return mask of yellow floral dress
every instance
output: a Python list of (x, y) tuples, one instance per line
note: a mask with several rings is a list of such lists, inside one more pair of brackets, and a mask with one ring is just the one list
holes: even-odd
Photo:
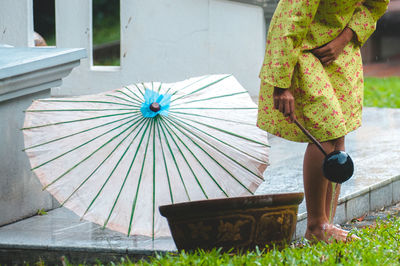
[[(307, 137), (281, 113), (273, 108), (273, 100), (272, 96), (274, 86), (289, 89), (295, 98), (295, 113), (298, 119), (318, 140), (323, 141), (338, 138), (357, 128), (361, 125), (361, 119), (363, 96), (363, 78), (360, 48), (373, 32), (377, 21), (386, 10), (390, 0), (366, 0), (361, 2), (356, 0), (281, 0), (270, 23), (263, 66), (260, 73), (261, 83), (257, 126), (270, 133), (293, 141), (308, 142)], [(356, 34), (355, 38), (349, 42), (338, 59), (328, 66), (323, 66), (310, 50), (321, 46), (331, 41), (339, 35), (346, 26), (351, 28)]]

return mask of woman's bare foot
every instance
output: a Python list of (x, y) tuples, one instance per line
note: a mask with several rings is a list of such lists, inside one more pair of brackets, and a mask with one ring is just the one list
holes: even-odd
[(314, 227), (311, 229), (307, 229), (305, 236), (306, 239), (313, 242), (323, 241), (327, 243), (330, 243), (334, 241), (347, 242), (355, 240), (359, 240), (361, 239), (357, 236), (353, 234), (349, 234), (349, 231), (339, 228), (332, 224), (326, 223), (319, 226)]

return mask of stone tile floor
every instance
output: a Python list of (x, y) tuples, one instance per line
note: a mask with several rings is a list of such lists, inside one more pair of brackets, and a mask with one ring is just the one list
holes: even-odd
[[(84, 261), (93, 257), (110, 259), (128, 255), (137, 258), (160, 252), (172, 251), (176, 250), (172, 238), (163, 238), (153, 241), (149, 238), (143, 237), (127, 237), (122, 234), (108, 230), (102, 230), (99, 226), (86, 221), (80, 221), (79, 217), (65, 208), (60, 208), (50, 212), (46, 215), (33, 217), (15, 223), (0, 227), (0, 263), (10, 258), (31, 259), (40, 256), (47, 258), (59, 258), (60, 254), (65, 254), (80, 261)], [(358, 130), (349, 134), (347, 140), (347, 150), (351, 155), (356, 165), (354, 177), (343, 185), (335, 222), (344, 224), (349, 221), (371, 211), (400, 202), (400, 136), (400, 109), (389, 109), (365, 108), (363, 122), (364, 126)], [(301, 169), (303, 152), (305, 148), (305, 144), (289, 142), (275, 137), (270, 140), (271, 148), (271, 165), (265, 173), (266, 180), (260, 187), (256, 194), (291, 192), (298, 192), (303, 190)], [(297, 239), (304, 234), (306, 218), (304, 201), (300, 206), (296, 234)]]

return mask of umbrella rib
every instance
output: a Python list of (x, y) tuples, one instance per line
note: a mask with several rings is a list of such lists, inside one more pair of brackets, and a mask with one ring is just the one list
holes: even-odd
[[(185, 133), (176, 126), (174, 122), (170, 120), (171, 124), (178, 130), (183, 134), (189, 139), (199, 148), (206, 154), (216, 163), (236, 181), (251, 194), (253, 194), (253, 192), (252, 192), (243, 184), (231, 173), (214, 158), (197, 143)], [(193, 152), (184, 144), (187, 148), (193, 155), (199, 163), (208, 174), (214, 182), (223, 192), (226, 196), (226, 197), (230, 197), (229, 196), (222, 188), (219, 184), (213, 177), (209, 172), (197, 158), (198, 157), (195, 157)], [(194, 136), (198, 137), (195, 135), (194, 135)]]
[(216, 140), (228, 146), (233, 149), (238, 151), (262, 163), (267, 163), (242, 150), (218, 138), (195, 126), (183, 121), (183, 120), (175, 116), (170, 116), (170, 118), (173, 118), (186, 125), (190, 127), (194, 128), (199, 131)]
[[(172, 132), (175, 134), (176, 138), (180, 140), (182, 142), (175, 132), (167, 130), (166, 130), (170, 136), (175, 145), (178, 149), (179, 151), (186, 163), (193, 175), (195, 179), (201, 190), (206, 198), (207, 200), (208, 198), (208, 196), (203, 188), (194, 171), (191, 166), (187, 160), (186, 156), (183, 153), (181, 149), (177, 143), (176, 142), (171, 133)], [(162, 118), (161, 120), (163, 124), (162, 130), (164, 131), (163, 127), (165, 127), (165, 129), (167, 129), (165, 121), (164, 122)], [(176, 165), (178, 169), (178, 165)], [(171, 152), (172, 154), (172, 151)], [(185, 188), (186, 190), (186, 187)], [(190, 198), (189, 199), (190, 201)]]
[[(146, 91), (147, 87), (145, 86), (143, 82), (140, 84), (142, 84), (144, 91)], [(142, 95), (144, 99), (144, 93), (140, 90), (139, 91)], [(135, 85), (136, 85), (136, 84), (135, 83)], [(139, 88), (139, 87), (138, 86), (138, 88)]]
[[(188, 199), (190, 202), (191, 200), (189, 194), (182, 176), (182, 174), (179, 168), (178, 164), (176, 160), (176, 158), (172, 150), (169, 142), (163, 127), (162, 127), (160, 123), (159, 125), (164, 136), (164, 138), (166, 142), (167, 146), (171, 156), (172, 156), (173, 160), (179, 175), (181, 181)], [(180, 149), (177, 145), (178, 150), (180, 150)], [(171, 138), (172, 140), (172, 135)]]
[(115, 116), (125, 115), (128, 114), (139, 113), (139, 111), (134, 112), (118, 113), (116, 114), (106, 115), (94, 117), (80, 119), (76, 120), (72, 120), (60, 122), (53, 123), (36, 126), (22, 128), (21, 130), (26, 130), (33, 129), (37, 128), (50, 126), (64, 124), (84, 121), (97, 119), (110, 117)]
[(237, 121), (228, 119), (224, 119), (210, 116), (196, 114), (194, 113), (188, 113), (184, 112), (170, 111), (169, 113), (173, 114), (195, 116), (200, 117), (207, 118), (215, 120), (223, 121), (228, 122), (238, 123), (247, 125), (254, 126), (255, 124), (242, 121)]
[[(142, 82), (141, 84), (146, 92), (146, 90), (149, 90), (154, 91), (154, 90), (147, 87), (146, 87), (144, 83)], [(142, 93), (142, 92), (141, 91), (141, 93)], [(143, 96), (144, 98), (144, 95)]]
[(126, 89), (136, 97), (138, 98), (136, 100), (140, 102), (143, 102), (144, 100), (128, 87), (125, 87)]
[[(132, 134), (132, 132), (138, 128), (140, 124), (137, 125), (137, 126), (132, 129), (130, 133), (127, 134), (121, 142), (117, 144), (117, 145), (107, 156), (91, 173), (89, 176), (85, 178), (83, 182), (69, 195), (67, 199), (65, 199), (61, 205), (62, 206), (82, 187), (92, 176), (108, 159), (115, 151), (125, 140), (127, 138)], [(101, 146), (86, 158), (84, 160), (85, 160), (90, 157), (99, 150), (112, 141), (111, 139), (109, 142), (107, 142)], [(79, 164), (83, 162), (83, 160), (76, 165), (73, 168), (77, 167), (78, 165)], [(137, 134), (140, 132), (143, 127), (143, 125), (142, 125)], [(145, 119), (143, 118), (142, 117), (141, 121), (136, 121), (139, 123), (141, 122)], [(129, 146), (130, 146), (137, 135), (136, 135), (132, 141)], [(125, 131), (118, 134), (120, 135), (125, 132)], [(133, 125), (132, 126), (128, 128), (128, 129), (132, 127)], [(60, 176), (58, 179), (61, 178)]]
[(228, 75), (224, 77), (212, 82), (189, 93), (185, 94), (180, 97), (176, 98), (170, 102), (173, 102), (182, 98), (184, 98), (194, 94), (211, 86), (216, 84), (229, 77), (233, 75), (230, 75), (232, 74)]
[[(94, 203), (98, 198), (99, 196), (102, 192), (104, 188), (110, 179), (121, 162), (122, 160), (125, 156), (128, 150), (129, 149), (126, 149), (121, 157), (116, 164), (107, 178), (98, 192), (91, 202), (82, 216), (82, 218), (84, 217)], [(129, 134), (128, 136), (134, 131), (132, 130)]]
[[(141, 170), (140, 174), (136, 191), (133, 203), (132, 204), (132, 209), (131, 214), (128, 231), (128, 235), (129, 237), (132, 227), (132, 223), (136, 207), (137, 200), (140, 186), (143, 174), (144, 167), (150, 139), (151, 133), (149, 133), (147, 140), (147, 142), (144, 155), (143, 158), (144, 158), (142, 163)], [(152, 128), (153, 127), (154, 121), (155, 120), (151, 119), (151, 125), (150, 132)], [(143, 139), (145, 133), (144, 132), (142, 139)], [(147, 127), (146, 130), (147, 132)]]
[(97, 101), (85, 100), (87, 101), (79, 100), (49, 100), (43, 99), (45, 100), (39, 100), (37, 101), (44, 102), (55, 102), (72, 103), (98, 103), (111, 104), (127, 106), (135, 106), (131, 104), (126, 104), (114, 102), (102, 101)]
[(197, 102), (207, 101), (210, 100), (222, 98), (234, 96), (242, 94), (247, 94), (247, 91), (243, 91), (241, 92), (240, 92), (228, 94), (216, 96), (202, 99), (194, 100), (186, 102), (179, 103), (174, 105), (174, 107), (181, 105)]
[(160, 93), (162, 87), (162, 83), (160, 81), (160, 84), (158, 88), (158, 93)]
[[(134, 162), (136, 159), (137, 154), (138, 154), (139, 149), (140, 148), (136, 149), (134, 156), (126, 174), (122, 185), (112, 207), (106, 220), (103, 226), (105, 228), (108, 223), (108, 222), (117, 203), (127, 180), (128, 178)], [(145, 125), (146, 125), (146, 128), (142, 136), (142, 139), (144, 135), (147, 130), (149, 124), (149, 120), (146, 120), (146, 123), (143, 123), (142, 126), (137, 133), (130, 143), (127, 149), (125, 150), (127, 151), (133, 143), (133, 142), (139, 135)], [(138, 146), (139, 148), (142, 141), (142, 140), (141, 140)]]
[(137, 102), (137, 99), (136, 101), (135, 99), (136, 102), (135, 102), (131, 100), (129, 100), (125, 98), (115, 95), (110, 94), (105, 94), (107, 95), (105, 96), (112, 97), (128, 102), (132, 104), (130, 105), (137, 107), (141, 105), (137, 104), (133, 104)]
[[(178, 136), (168, 124), (162, 119), (163, 125), (167, 128), (171, 130), (169, 131), (167, 131), (172, 137), (171, 132), (174, 133), (175, 136), (185, 147), (197, 161), (208, 174), (211, 178), (225, 195), (228, 197), (228, 196), (226, 193), (219, 184), (215, 180), (212, 176), (208, 171), (189, 148), (182, 140), (182, 139), (178, 137)], [(175, 143), (175, 144), (179, 149), (188, 166), (195, 178), (197, 182), (204, 194), (207, 199), (208, 199), (208, 197), (205, 192), (200, 182), (194, 172), (192, 168), (188, 162), (186, 158), (183, 154), (181, 150), (173, 138), (172, 138)]]
[[(169, 173), (168, 170), (168, 166), (167, 166), (165, 154), (164, 149), (162, 144), (160, 128), (160, 124), (158, 119), (157, 118), (156, 123), (158, 133), (161, 150), (163, 158), (164, 165), (166, 170), (166, 175), (168, 183), (168, 184), (170, 195), (172, 205), (174, 202), (172, 190)], [(185, 188), (186, 190), (186, 187)]]
[[(140, 90), (139, 86), (135, 83), (136, 84), (133, 84), (138, 90), (140, 93), (141, 94), (142, 94), (143, 99), (144, 97), (144, 93)], [(143, 83), (142, 84), (143, 88), (146, 88)]]
[(136, 111), (140, 109), (136, 108), (135, 109), (129, 108), (111, 109), (105, 108), (101, 108), (103, 109), (57, 109), (39, 110), (27, 110), (24, 112), (54, 112), (71, 111), (80, 111), (78, 112), (85, 111), (124, 111), (122, 110), (129, 111)]
[[(171, 87), (169, 87), (164, 94), (169, 94), (169, 92), (171, 89)], [(174, 94), (171, 94), (171, 98), (172, 96)]]
[[(92, 156), (101, 149), (128, 130), (129, 129), (136, 124), (140, 122), (140, 118), (139, 120), (136, 121), (124, 130), (115, 136), (111, 138), (103, 144), (90, 154), (86, 157), (77, 163), (72, 167), (66, 171), (50, 183), (43, 188), (44, 189), (45, 189), (52, 185), (70, 172), (81, 164)], [(133, 121), (134, 119), (130, 120)], [(143, 119), (143, 118), (141, 119), (142, 121)], [(93, 171), (92, 175), (94, 173)]]
[[(156, 116), (154, 120), (154, 124), (152, 128), (153, 130), (153, 150), (152, 148), (153, 154), (153, 193), (152, 197), (153, 201), (152, 216), (152, 238), (154, 241), (154, 235), (155, 217), (155, 188), (156, 184), (155, 180), (156, 176), (156, 171), (155, 167), (156, 163), (155, 144), (155, 125), (158, 119), (158, 116)], [(160, 87), (158, 88), (161, 88), (161, 84), (160, 82)]]
[(252, 139), (248, 138), (245, 137), (229, 131), (207, 124), (194, 120), (190, 119), (186, 119), (189, 121), (205, 126), (219, 131), (236, 137), (241, 138), (250, 142), (252, 142), (261, 145), (265, 147), (270, 147), (269, 145)]
[(133, 100), (133, 102), (137, 103), (136, 102), (142, 103), (141, 102), (141, 100), (140, 99), (136, 99), (124, 92), (120, 90), (117, 90), (117, 92), (118, 92)]
[[(244, 169), (258, 178), (262, 180), (264, 179), (261, 177), (256, 173), (255, 173), (249, 169), (245, 166), (240, 163), (230, 156), (225, 153), (221, 151), (213, 145), (208, 142), (202, 138), (198, 135), (188, 129), (187, 127), (183, 126), (177, 122), (176, 122), (169, 118), (167, 118), (171, 123), (175, 124), (174, 126), (178, 125), (179, 126), (197, 138), (202, 141), (206, 144), (211, 147), (215, 150), (219, 152)], [(208, 154), (206, 151), (197, 144), (198, 147)], [(183, 134), (185, 134), (189, 139), (189, 136), (188, 136), (180, 130)], [(190, 138), (193, 142), (194, 142), (192, 138)], [(236, 181), (240, 182), (237, 180), (236, 180)]]
[(84, 146), (100, 137), (105, 135), (127, 124), (133, 121), (135, 119), (132, 119), (107, 131), (106, 132), (99, 135), (84, 143), (72, 149), (57, 156), (31, 169), (32, 170), (38, 169), (39, 168), (46, 164), (55, 160), (75, 150)]
[(172, 93), (172, 96), (181, 91), (201, 81), (211, 76), (209, 75), (205, 75), (207, 76), (204, 76), (201, 78), (187, 85), (180, 89), (174, 91), (174, 93)]
[(42, 143), (31, 146), (24, 149), (22, 150), (25, 151), (34, 148), (38, 147), (54, 142), (70, 137), (77, 135), (105, 126), (131, 118), (132, 118), (135, 116), (139, 116), (139, 114), (135, 114), (137, 115), (133, 115), (126, 117), (100, 125), (84, 130), (68, 135), (55, 139)]
[(257, 108), (255, 107), (182, 107), (174, 108), (176, 107), (171, 107), (170, 110), (181, 109), (201, 110), (257, 110)]

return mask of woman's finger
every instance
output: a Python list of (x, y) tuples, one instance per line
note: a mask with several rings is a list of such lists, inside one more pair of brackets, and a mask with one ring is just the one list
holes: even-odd
[(279, 111), (282, 113), (284, 113), (284, 109), (285, 107), (284, 102), (281, 98), (279, 101)]
[(292, 123), (296, 118), (295, 114), (293, 111), (290, 115), (290, 119)]
[(318, 48), (317, 47), (316, 52), (319, 57), (323, 57), (330, 54), (331, 49), (327, 46), (323, 46), (323, 47)]
[(329, 60), (331, 61), (327, 61), (324, 65), (328, 66), (329, 65), (333, 63), (335, 61), (333, 60)]
[(320, 48), (316, 48), (316, 49), (311, 50), (311, 53), (317, 57), (321, 56), (320, 55), (320, 50), (319, 52)]
[(295, 105), (294, 100), (290, 102), (290, 109), (291, 113), (294, 113), (295, 109)]
[(327, 62), (334, 61), (335, 59), (335, 57), (331, 56), (327, 56), (320, 59), (320, 60), (322, 64), (326, 64)]
[(274, 109), (278, 109), (279, 108), (279, 104), (278, 100), (274, 97), (273, 101), (274, 107)]
[(285, 101), (285, 107), (284, 114), (285, 116), (289, 116), (291, 113), (290, 101), (286, 100), (288, 101)]
[(294, 100), (291, 100), (289, 105), (290, 111), (289, 116), (291, 121), (293, 122), (295, 117), (294, 112), (295, 109)]
[(326, 61), (325, 64), (325, 65), (329, 65), (333, 63), (336, 59), (334, 56), (332, 59), (331, 57), (331, 59)]
[(318, 50), (314, 50), (313, 49), (312, 54), (319, 59), (322, 57), (321, 52)]

